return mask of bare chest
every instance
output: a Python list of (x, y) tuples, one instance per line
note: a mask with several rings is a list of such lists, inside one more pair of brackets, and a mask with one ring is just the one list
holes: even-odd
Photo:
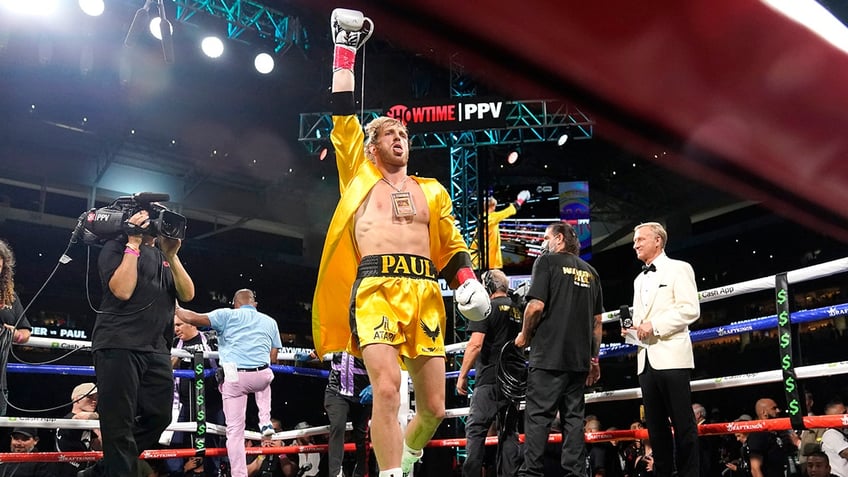
[(366, 199), (356, 212), (354, 229), (357, 245), (361, 256), (392, 253), (406, 253), (429, 257), (429, 227), (430, 211), (422, 189), (416, 182), (409, 179), (399, 191), (382, 181), (377, 182)]

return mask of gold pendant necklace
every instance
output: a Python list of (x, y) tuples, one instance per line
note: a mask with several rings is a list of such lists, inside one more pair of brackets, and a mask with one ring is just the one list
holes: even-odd
[(380, 179), (390, 186), (395, 192), (391, 193), (391, 197), (393, 208), (393, 217), (398, 220), (409, 221), (415, 216), (416, 212), (415, 206), (410, 191), (404, 191), (405, 185), (409, 178), (407, 175), (400, 183), (399, 188), (390, 182), (384, 177)]

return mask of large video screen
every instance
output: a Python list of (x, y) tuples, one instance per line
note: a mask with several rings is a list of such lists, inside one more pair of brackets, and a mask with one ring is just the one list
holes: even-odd
[(492, 187), (491, 194), (498, 202), (497, 211), (514, 201), (520, 191), (527, 190), (531, 193), (530, 197), (515, 215), (502, 221), (500, 225), (501, 249), (505, 272), (524, 273), (531, 268), (535, 258), (539, 256), (545, 230), (551, 223), (562, 220), (569, 222), (576, 230), (581, 242), (581, 257), (588, 260), (591, 256), (591, 235), (589, 205), (589, 187), (587, 181), (500, 186)]

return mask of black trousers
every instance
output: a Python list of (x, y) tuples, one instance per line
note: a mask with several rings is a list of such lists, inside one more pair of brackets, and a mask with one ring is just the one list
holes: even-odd
[(492, 422), (496, 422), (498, 430), (498, 452), (496, 462), (498, 477), (515, 477), (520, 457), (518, 441), (517, 424), (518, 409), (514, 409), (508, 413), (509, 409), (513, 406), (512, 402), (499, 394), (496, 385), (490, 384), (474, 386), (474, 392), (471, 401), (469, 417), (466, 423), (467, 453), (466, 459), (463, 465), (463, 476), (468, 477), (480, 477), (485, 453), (485, 440)]
[(99, 395), (98, 408), (103, 446), (103, 458), (94, 469), (95, 474), (110, 477), (138, 476), (138, 457), (141, 451), (156, 448), (160, 434), (170, 424), (174, 381), (169, 355), (118, 349), (102, 349), (93, 353)]
[[(655, 370), (646, 358), (645, 368), (639, 378), (645, 408), (646, 422), (654, 458), (654, 473), (656, 477), (670, 477), (676, 468), (678, 477), (699, 477), (699, 448), (697, 426), (691, 404), (690, 369)], [(674, 434), (669, 424), (669, 418), (674, 429)]]
[(524, 477), (538, 477), (544, 475), (544, 452), (553, 419), (559, 410), (562, 426), (562, 444), (561, 463), (565, 477), (586, 476), (586, 454), (583, 427), (585, 405), (584, 394), (585, 383), (588, 372), (558, 371), (530, 367), (528, 375), (528, 383), (525, 412), (525, 436), (524, 461), (517, 475)]
[(358, 401), (352, 401), (331, 390), (326, 390), (324, 398), (324, 406), (330, 422), (330, 428), (328, 444), (329, 477), (338, 477), (343, 468), (345, 428), (348, 417), (351, 421), (353, 428), (353, 436), (356, 447), (355, 457), (356, 462), (352, 477), (363, 477), (367, 471), (367, 464), (366, 459), (367, 455), (366, 442), (367, 427), (371, 416), (371, 405), (361, 405)]

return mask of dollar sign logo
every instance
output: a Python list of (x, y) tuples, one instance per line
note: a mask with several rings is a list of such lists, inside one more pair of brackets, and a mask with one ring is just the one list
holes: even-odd
[(785, 348), (789, 346), (791, 338), (789, 333), (785, 333), (780, 336), (780, 346), (781, 348)]
[(200, 435), (205, 434), (206, 430), (206, 428), (205, 424), (199, 424), (197, 428), (197, 434)]
[(782, 311), (779, 315), (779, 325), (781, 326), (785, 326), (788, 322), (788, 312), (784, 311)]
[(797, 400), (793, 400), (789, 403), (789, 407), (788, 411), (792, 416), (797, 415), (800, 410), (800, 408), (799, 404)]
[(784, 289), (780, 289), (777, 295), (777, 302), (780, 306), (781, 305), (785, 303), (787, 298), (787, 291)]
[(781, 361), (782, 361), (782, 369), (785, 370), (792, 366), (792, 360), (790, 356), (784, 356)]
[(790, 393), (794, 391), (795, 387), (794, 378), (790, 376), (786, 378), (785, 383), (785, 391)]

